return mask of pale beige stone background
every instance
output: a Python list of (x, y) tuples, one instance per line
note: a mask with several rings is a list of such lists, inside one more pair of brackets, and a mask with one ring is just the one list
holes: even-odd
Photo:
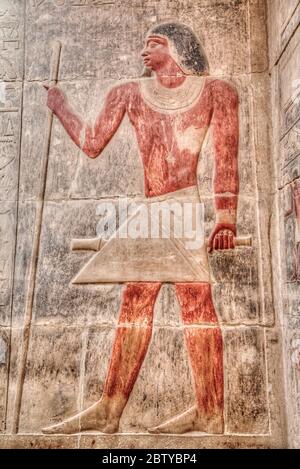
[[(285, 185), (290, 183), (289, 169), (282, 170), (285, 148), (280, 146), (286, 135), (284, 120), (286, 104), (296, 91), (290, 82), (299, 76), (299, 1), (290, 0), (262, 0), (141, 0), (104, 2), (92, 0), (0, 0), (0, 234), (0, 419), (1, 424), (0, 447), (282, 447), (299, 445), (299, 370), (293, 361), (299, 333), (299, 286), (286, 282), (286, 251), (282, 212)], [(154, 333), (148, 354), (121, 421), (120, 432), (116, 435), (47, 436), (41, 434), (41, 427), (61, 420), (95, 402), (102, 390), (121, 298), (121, 287), (117, 285), (76, 286), (69, 283), (91, 254), (70, 252), (70, 239), (78, 237), (94, 237), (98, 219), (95, 206), (102, 200), (115, 200), (122, 196), (139, 197), (143, 192), (141, 165), (133, 131), (126, 119), (100, 158), (92, 161), (84, 157), (67, 136), (56, 119), (53, 125), (33, 316), (18, 435), (12, 433), (12, 422), (32, 239), (47, 110), (45, 93), (40, 83), (49, 79), (52, 42), (58, 39), (63, 44), (59, 80), (78, 112), (92, 120), (98, 111), (108, 88), (117, 81), (141, 76), (142, 66), (139, 56), (145, 34), (151, 25), (173, 19), (188, 23), (201, 37), (211, 65), (211, 74), (230, 80), (237, 86), (240, 98), (240, 197), (238, 219), (238, 235), (253, 235), (253, 248), (229, 253), (215, 253), (211, 259), (214, 281), (214, 299), (223, 330), (225, 353), (225, 434), (220, 436), (197, 434), (178, 436), (152, 436), (146, 429), (192, 404), (194, 397), (178, 308), (172, 285), (164, 285), (156, 304)], [(211, 187), (212, 148), (208, 137), (199, 169), (199, 186), (206, 205), (207, 234), (214, 221)], [(267, 37), (267, 22), (269, 26), (269, 48)]]

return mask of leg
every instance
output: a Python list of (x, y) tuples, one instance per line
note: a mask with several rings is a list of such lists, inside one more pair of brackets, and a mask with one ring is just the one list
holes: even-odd
[(139, 283), (128, 285), (124, 295), (112, 355), (108, 373), (105, 384), (103, 394), (110, 398), (116, 398), (119, 396), (128, 400), (133, 387), (146, 354), (152, 333), (153, 312), (156, 298), (160, 288), (160, 284), (156, 283)]
[(196, 400), (196, 405), (186, 411), (163, 424), (149, 431), (157, 433), (182, 433), (194, 430), (211, 433), (223, 433), (224, 424), (223, 419), (223, 346), (222, 337), (213, 303), (210, 283), (198, 283), (196, 284), (176, 284), (176, 290), (181, 308), (182, 317), (185, 325), (185, 335), (194, 381)]
[(119, 426), (119, 421), (137, 377), (146, 354), (152, 333), (153, 312), (156, 299), (161, 284), (155, 283), (134, 283), (128, 284), (124, 293), (120, 313), (119, 321), (116, 332), (111, 359), (101, 399), (86, 410), (59, 424), (43, 429), (43, 433), (74, 433), (86, 430), (95, 430), (107, 433), (113, 433), (117, 431)]

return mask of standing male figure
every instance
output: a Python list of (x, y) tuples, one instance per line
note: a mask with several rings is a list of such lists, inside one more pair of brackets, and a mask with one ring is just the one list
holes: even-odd
[[(207, 132), (211, 127), (214, 151), (214, 176), (213, 181), (216, 222), (209, 240), (209, 249), (233, 249), (236, 232), (236, 218), (238, 191), (238, 98), (235, 89), (226, 82), (208, 76), (208, 63), (200, 42), (190, 28), (179, 23), (165, 23), (155, 27), (148, 33), (142, 55), (146, 69), (147, 77), (119, 84), (111, 89), (106, 98), (104, 106), (93, 126), (87, 125), (70, 107), (63, 93), (57, 86), (48, 90), (48, 106), (58, 118), (73, 141), (90, 158), (97, 158), (116, 132), (126, 113), (135, 131), (144, 169), (144, 184), (146, 197), (150, 198), (197, 186), (197, 165), (203, 142)], [(222, 336), (213, 302), (209, 276), (202, 275), (196, 283), (176, 283), (175, 287), (185, 328), (185, 336), (194, 382), (196, 402), (192, 408), (149, 431), (156, 433), (182, 433), (195, 430), (212, 433), (222, 433), (224, 429), (223, 408), (223, 347)], [(108, 371), (101, 399), (86, 410), (59, 424), (44, 429), (44, 433), (72, 433), (87, 430), (96, 430), (112, 434), (118, 430), (120, 419), (146, 354), (151, 337), (154, 305), (161, 286), (159, 282), (132, 282), (125, 285), (119, 320)], [(202, 261), (208, 267), (207, 256)]]

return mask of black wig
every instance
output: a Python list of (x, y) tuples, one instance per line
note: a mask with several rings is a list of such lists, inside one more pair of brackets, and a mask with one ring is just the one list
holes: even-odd
[(182, 70), (190, 74), (197, 75), (207, 75), (209, 71), (209, 67), (207, 58), (203, 48), (199, 40), (192, 30), (187, 26), (183, 24), (175, 22), (168, 22), (157, 25), (148, 32), (148, 36), (156, 35), (165, 37), (170, 41), (176, 52), (176, 61)]

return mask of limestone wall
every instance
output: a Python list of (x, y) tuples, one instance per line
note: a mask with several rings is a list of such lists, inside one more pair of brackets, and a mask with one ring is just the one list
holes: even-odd
[[(277, 253), (276, 230), (272, 232), (274, 208), (274, 179), (270, 135), (271, 108), (265, 1), (261, 0), (140, 0), (106, 2), (90, 0), (1, 0), (0, 5), (0, 194), (1, 200), (0, 289), (0, 389), (1, 447), (140, 447), (144, 448), (189, 447), (286, 447), (280, 337), (283, 324), (285, 329), (288, 392), (296, 393), (299, 364), (295, 357), (300, 338), (297, 334), (297, 285), (283, 276), (273, 288)], [(213, 278), (213, 297), (223, 336), (224, 364), (224, 428), (221, 434), (197, 431), (180, 435), (148, 433), (148, 429), (195, 405), (195, 391), (174, 286), (169, 282), (162, 287), (155, 305), (154, 331), (148, 352), (121, 419), (117, 433), (110, 435), (96, 432), (66, 435), (43, 435), (42, 428), (62, 421), (95, 403), (101, 396), (111, 352), (124, 287), (120, 284), (73, 285), (72, 279), (91, 257), (91, 253), (70, 251), (72, 238), (93, 238), (100, 219), (97, 207), (103, 200), (115, 203), (124, 196), (134, 199), (143, 197), (143, 170), (135, 134), (127, 116), (99, 159), (89, 159), (73, 143), (57, 118), (53, 118), (45, 192), (41, 191), (42, 162), (47, 142), (47, 120), (46, 91), (41, 84), (49, 82), (53, 45), (58, 39), (62, 45), (58, 82), (74, 108), (86, 119), (94, 121), (108, 91), (114, 84), (140, 77), (143, 69), (140, 54), (148, 28), (158, 23), (175, 20), (186, 23), (201, 37), (210, 65), (210, 74), (235, 86), (239, 97), (239, 195), (237, 229), (238, 236), (252, 236), (252, 246), (213, 252), (209, 257)], [(295, 70), (298, 32), (291, 38), (293, 6), (280, 20), (281, 44), (271, 47), (272, 81), (281, 79), (280, 122), (281, 150), (278, 154), (277, 187), (282, 199), (289, 186), (297, 159), (294, 150), (297, 134), (295, 104), (286, 107), (299, 88)], [(212, 231), (215, 218), (212, 188), (214, 152), (210, 132), (202, 150), (198, 171), (199, 190), (205, 205), (206, 235)], [(291, 256), (291, 248), (282, 241), (283, 265)], [(278, 290), (284, 290), (284, 317), (280, 312)], [(35, 241), (37, 249), (36, 276), (33, 250)], [(298, 406), (295, 399), (289, 411), (292, 416)], [(277, 28), (271, 19), (275, 38)], [(288, 276), (292, 267), (288, 260)]]
[(274, 220), (278, 233), (279, 240), (278, 251), (275, 256), (281, 268), (276, 270), (275, 280), (277, 281), (277, 302), (281, 317), (281, 324), (284, 340), (283, 345), (285, 364), (285, 382), (289, 443), (293, 447), (299, 447), (300, 441), (300, 409), (299, 404), (300, 366), (300, 337), (299, 333), (300, 291), (299, 261), (300, 261), (299, 235), (297, 235), (297, 223), (299, 227), (299, 194), (300, 180), (300, 128), (299, 123), (300, 101), (300, 32), (299, 28), (300, 10), (300, 5), (298, 1), (270, 1), (268, 6), (269, 14), (269, 29), (270, 71), (272, 79), (272, 89), (274, 153), (276, 172), (275, 202), (277, 206), (278, 219)]

